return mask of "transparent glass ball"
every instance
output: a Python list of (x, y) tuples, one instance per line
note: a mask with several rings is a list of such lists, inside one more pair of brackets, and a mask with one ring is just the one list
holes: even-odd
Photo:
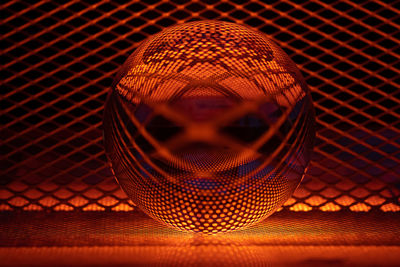
[(104, 116), (104, 136), (106, 152), (114, 174), (122, 188), (135, 204), (150, 216), (178, 229), (196, 232), (211, 233), (225, 232), (244, 227), (264, 219), (280, 207), (291, 195), (302, 179), (310, 159), (315, 134), (314, 125), (315, 117), (309, 90), (299, 70), (284, 51), (265, 35), (243, 26), (227, 22), (202, 21), (183, 24), (169, 28), (145, 40), (128, 59), (117, 76), (107, 100)]

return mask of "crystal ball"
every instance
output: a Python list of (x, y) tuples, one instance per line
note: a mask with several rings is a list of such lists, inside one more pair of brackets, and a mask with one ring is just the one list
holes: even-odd
[(269, 216), (287, 201), (303, 178), (310, 160), (315, 134), (315, 117), (309, 90), (299, 70), (289, 57), (277, 44), (264, 34), (243, 26), (232, 23), (213, 21), (197, 21), (170, 27), (144, 41), (126, 61), (117, 75), (106, 102), (104, 117), (104, 137), (106, 153), (114, 175), (122, 188), (135, 204), (151, 217), (181, 230), (211, 234), (239, 229), (257, 222)]

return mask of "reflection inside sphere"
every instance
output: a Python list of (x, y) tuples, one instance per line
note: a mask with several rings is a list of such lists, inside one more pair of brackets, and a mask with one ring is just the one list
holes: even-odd
[(166, 30), (145, 41), (129, 58), (118, 75), (107, 101), (104, 117), (104, 134), (106, 151), (114, 173), (123, 190), (141, 209), (154, 218), (182, 230), (207, 233), (225, 232), (247, 226), (270, 215), (289, 198), (303, 177), (310, 158), (314, 136), (314, 114), (309, 91), (297, 67), (279, 47), (264, 35), (239, 25), (223, 22), (203, 21), (179, 25)]

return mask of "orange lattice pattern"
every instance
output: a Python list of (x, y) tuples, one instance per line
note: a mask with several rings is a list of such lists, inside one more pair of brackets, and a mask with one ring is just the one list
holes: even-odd
[(268, 5), (260, 1), (218, 1), (214, 0), (132, 1), (86, 0), (38, 1), (31, 3), (22, 0), (2, 2), (1, 69), (2, 84), (1, 113), (2, 124), (0, 210), (131, 210), (135, 207), (119, 189), (105, 163), (101, 132), (103, 104), (118, 68), (141, 41), (168, 26), (192, 20), (205, 19), (227, 20), (255, 28), (277, 40), (302, 71), (311, 90), (317, 117), (317, 142), (313, 159), (308, 172), (300, 187), (284, 205), (284, 209), (295, 211), (306, 211), (314, 209), (325, 211), (399, 211), (400, 135), (399, 49), (400, 1), (374, 1), (323, 0), (308, 1), (290, 0), (268, 1)]

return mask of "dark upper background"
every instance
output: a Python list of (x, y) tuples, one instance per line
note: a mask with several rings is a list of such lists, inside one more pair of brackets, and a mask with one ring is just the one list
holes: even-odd
[(218, 1), (214, 0), (194, 1), (124, 1), (90, 0), (22, 1), (5, 1), (1, 7), (1, 123), (1, 140), (0, 210), (130, 210), (134, 208), (114, 181), (106, 164), (102, 143), (102, 113), (104, 101), (117, 70), (142, 40), (168, 26), (192, 20), (207, 19), (225, 20), (247, 25), (267, 34), (277, 41), (301, 69), (311, 89), (317, 116), (318, 135), (312, 164), (301, 186), (283, 208), (294, 211), (303, 210), (400, 211), (399, 198), (400, 154), (400, 1), (349, 1), (318, 0), (314, 1), (292, 0), (268, 1)]

